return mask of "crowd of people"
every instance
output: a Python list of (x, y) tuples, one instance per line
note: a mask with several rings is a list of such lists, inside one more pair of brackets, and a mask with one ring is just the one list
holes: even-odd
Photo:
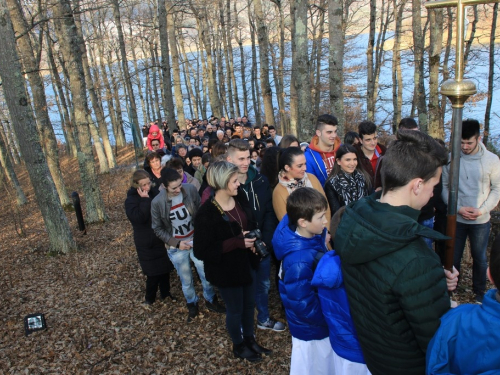
[[(226, 315), (226, 326), (235, 357), (257, 362), (273, 352), (257, 343), (254, 328), (283, 332), (287, 325), (292, 337), (290, 374), (500, 374), (500, 353), (497, 328), (500, 324), (500, 295), (496, 289), (487, 291), (486, 276), (496, 287), (500, 286), (500, 238), (493, 243), (488, 267), (487, 246), (490, 229), (490, 212), (500, 201), (500, 159), (481, 144), (480, 125), (476, 120), (463, 120), (454, 268), (446, 271), (442, 266), (449, 184), (449, 156), (444, 144), (419, 131), (417, 122), (411, 118), (401, 120), (397, 135), (385, 146), (379, 143), (377, 127), (372, 121), (362, 121), (357, 132), (347, 132), (343, 141), (337, 136), (337, 117), (326, 114), (318, 117), (314, 136), (306, 143), (291, 135), (279, 135), (275, 126), (254, 126), (246, 118), (188, 121), (185, 129), (169, 129), (168, 123), (159, 121), (143, 126), (144, 146), (147, 150), (143, 168), (134, 172), (125, 203), (126, 214), (132, 224), (139, 262), (146, 279), (145, 304), (155, 304), (158, 288), (162, 300), (175, 303), (176, 297), (170, 291), (170, 273), (175, 269), (180, 280), (190, 323), (199, 313), (199, 298), (194, 288), (193, 264), (201, 281), (206, 309)], [(473, 266), (472, 285), (477, 305), (453, 306), (449, 294), (458, 284), (462, 257), (467, 237), (470, 243)], [(276, 284), (286, 316), (286, 323), (275, 319), (269, 313), (269, 292), (272, 282)]]

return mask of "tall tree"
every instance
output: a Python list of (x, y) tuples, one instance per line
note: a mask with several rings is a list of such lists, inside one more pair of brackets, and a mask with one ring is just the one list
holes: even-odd
[(36, 122), (42, 145), (47, 158), (48, 166), (52, 176), (63, 207), (71, 205), (61, 172), (56, 137), (49, 117), (44, 85), (40, 73), (39, 62), (34, 54), (36, 51), (41, 49), (41, 45), (32, 46), (28, 26), (22, 12), (21, 4), (15, 0), (8, 0), (7, 5), (9, 9), (14, 30), (19, 36), (17, 43), (19, 54), (30, 85), (33, 100), (32, 100), (37, 121)]
[(345, 38), (344, 15), (344, 0), (330, 0), (328, 6), (329, 30), (329, 81), (330, 103), (330, 110), (337, 118), (339, 123), (338, 130), (338, 134), (340, 137), (344, 135), (345, 131), (344, 97), (343, 93), (344, 81), (344, 52)]
[(86, 205), (86, 219), (90, 223), (107, 221), (104, 205), (101, 194), (96, 175), (90, 137), (88, 117), (89, 110), (86, 96), (87, 92), (85, 83), (85, 79), (80, 46), (83, 42), (77, 34), (71, 6), (69, 0), (59, 0), (54, 7), (54, 14), (56, 18), (55, 27), (56, 33), (59, 39), (59, 45), (64, 58), (72, 68), (68, 73), (70, 80), (70, 86), (73, 102), (73, 109), (75, 120), (75, 126), (80, 174)]
[(294, 0), (295, 8), (292, 13), (295, 19), (295, 31), (293, 37), (295, 41), (296, 51), (292, 60), (292, 73), (295, 77), (294, 81), (297, 94), (298, 123), (301, 126), (297, 129), (299, 139), (310, 139), (314, 131), (314, 121), (311, 103), (312, 104), (310, 74), (310, 63), (308, 49), (308, 29), (307, 24), (308, 4), (308, 0)]
[(212, 115), (221, 118), (222, 112), (219, 95), (217, 88), (216, 72), (215, 68), (213, 48), (212, 47), (211, 32), (209, 28), (208, 9), (207, 11), (208, 4), (203, 4), (195, 5), (193, 0), (190, 0), (191, 9), (196, 19), (198, 32), (205, 51), (207, 67), (207, 85), (208, 87), (210, 104)]
[(176, 119), (175, 114), (175, 108), (172, 93), (172, 81), (170, 63), (170, 52), (168, 39), (169, 39), (167, 27), (167, 9), (165, 0), (158, 0), (158, 19), (160, 39), (161, 57), (161, 66), (163, 81), (163, 87), (165, 104), (166, 116), (168, 124), (175, 124)]
[(443, 27), (443, 9), (429, 9), (430, 25), (429, 59), (429, 96), (428, 113), (429, 115), (428, 130), (429, 135), (442, 139), (444, 138), (444, 128), (441, 121), (441, 113), (439, 91), (439, 81), (440, 59), (442, 49)]
[(261, 92), (263, 99), (265, 119), (265, 122), (270, 125), (275, 125), (273, 104), (272, 101), (272, 91), (269, 78), (269, 44), (268, 31), (261, 0), (253, 0), (257, 30), (257, 35), (259, 47), (260, 80)]
[[(7, 179), (10, 183), (12, 188), (16, 193), (16, 202), (18, 206), (24, 205), (27, 201), (26, 197), (23, 191), (19, 182), (12, 163), (10, 157), (6, 144), (4, 141), (5, 135), (2, 127), (0, 124), (0, 165), (2, 168)], [(1, 184), (1, 177), (0, 179), (0, 186)]]
[(392, 128), (393, 134), (395, 134), (402, 116), (401, 114), (403, 95), (403, 85), (401, 63), (401, 44), (403, 12), (406, 4), (406, 0), (401, 1), (393, 0), (394, 25), (394, 42), (392, 52), (392, 90), (393, 112)]
[[(99, 132), (100, 141), (105, 153), (105, 159), (100, 161), (101, 168), (100, 173), (108, 173), (110, 168), (116, 167), (116, 163), (112, 148), (109, 139), (109, 135), (103, 109), (94, 86), (94, 82), (92, 77), (88, 60), (86, 44), (84, 42), (80, 44), (82, 60), (82, 65), (84, 70), (86, 86), (92, 105), (92, 109), (95, 115)], [(83, 33), (79, 11), (79, 0), (73, 2), (76, 6), (76, 10), (74, 17), (76, 27), (76, 31), (81, 41), (84, 41)]]
[[(185, 123), (184, 103), (182, 89), (181, 86), (181, 79), (179, 58), (179, 54), (177, 46), (176, 33), (176, 28), (174, 14), (175, 9), (171, 3), (170, 9), (167, 13), (167, 27), (170, 51), (171, 55), (173, 71), (173, 79), (175, 98), (177, 113), (177, 119), (180, 125)], [(175, 126), (175, 121), (172, 125), (170, 126)]]
[(51, 251), (67, 253), (72, 250), (76, 250), (76, 244), (72, 236), (68, 221), (62, 207), (39, 140), (33, 116), (28, 104), (28, 100), (18, 55), (16, 49), (14, 32), (5, 0), (0, 0), (0, 74), (3, 86), (8, 88), (4, 93), (16, 134), (23, 145), (23, 156), (25, 163), (45, 225), (50, 243)]
[(418, 113), (418, 121), (421, 131), (427, 133), (428, 129), (428, 125), (425, 88), (424, 81), (424, 56), (425, 40), (422, 25), (422, 15), (421, 17), (422, 5), (421, 0), (412, 0), (412, 28), (414, 57), (414, 99), (416, 102)]
[(119, 47), (119, 52), (121, 65), (124, 75), (124, 80), (126, 89), (128, 96), (127, 104), (129, 108), (129, 120), (134, 128), (134, 132), (137, 144), (141, 145), (142, 141), (141, 130), (140, 132), (138, 117), (131, 77), (128, 66), (128, 61), (126, 51), (125, 40), (124, 38), (120, 12), (120, 5), (118, 0), (110, 0), (113, 8), (113, 16), (118, 37)]
[(491, 28), (489, 48), (489, 65), (488, 84), (488, 88), (487, 92), (488, 94), (486, 107), (485, 111), (484, 130), (484, 134), (483, 141), (485, 145), (488, 145), (489, 140), (490, 120), (493, 95), (494, 76), (495, 60), (494, 58), (495, 54), (495, 40), (496, 28), (498, 13), (498, 3), (495, 3), (493, 7), (492, 21)]

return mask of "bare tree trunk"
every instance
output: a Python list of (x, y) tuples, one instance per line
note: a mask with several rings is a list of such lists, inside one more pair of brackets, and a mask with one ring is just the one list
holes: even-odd
[(466, 42), (465, 44), (464, 61), (464, 67), (468, 65), (467, 64), (469, 57), (472, 45), (475, 37), (478, 20), (478, 12), (477, 5), (473, 5), (473, 9), (474, 17), (473, 21), (471, 24), (471, 32), (469, 38)]
[(86, 218), (89, 223), (100, 222), (106, 221), (107, 219), (101, 194), (96, 175), (89, 131), (89, 125), (87, 117), (88, 112), (88, 106), (86, 98), (86, 87), (80, 46), (83, 42), (78, 36), (72, 12), (71, 6), (68, 0), (59, 0), (54, 7), (54, 14), (56, 17), (55, 27), (59, 40), (60, 49), (64, 56), (65, 60), (69, 63), (72, 68), (69, 72), (70, 80), (70, 85), (73, 101), (73, 105), (75, 117), (75, 126), (81, 181), (86, 203)]
[[(7, 3), (10, 13), (15, 33), (21, 35), (17, 40), (17, 44), (21, 60), (25, 71), (29, 81), (32, 95), (38, 133), (46, 156), (48, 165), (63, 207), (71, 205), (61, 172), (56, 137), (49, 117), (47, 101), (45, 95), (44, 84), (40, 75), (39, 64), (34, 54), (34, 49), (31, 43), (27, 25), (23, 15), (20, 3), (13, 0), (8, 0)], [(42, 46), (37, 46), (38, 50)]]
[[(453, 17), (452, 8), (448, 7), (447, 10), (447, 38), (444, 58), (443, 61), (443, 69), (442, 78), (443, 82), (449, 79), (450, 75), (449, 68), (449, 60), (451, 52), (451, 48), (453, 37)], [(441, 99), (441, 122), (444, 128), (444, 117), (446, 112), (447, 102), (447, 97), (443, 95)]]
[[(136, 73), (134, 78), (134, 83), (136, 84), (142, 111), (143, 119), (143, 123), (146, 124), (148, 123), (147, 110), (145, 105), (144, 96), (142, 90), (142, 85), (137, 58), (136, 49), (135, 45), (132, 45), (131, 50), (134, 69)], [(132, 21), (129, 24), (129, 29), (130, 39), (132, 40), (135, 38), (132, 26)]]
[(308, 50), (307, 17), (307, 13), (308, 0), (295, 0), (295, 32), (294, 36), (296, 47), (296, 53), (293, 58), (292, 65), (292, 72), (295, 76), (295, 86), (298, 96), (298, 122), (300, 126), (298, 135), (300, 139), (310, 139), (314, 132), (314, 120), (311, 105), (312, 100), (311, 95), (311, 83), (309, 79), (310, 65)]
[(367, 119), (370, 121), (374, 121), (375, 117), (375, 104), (374, 100), (375, 94), (375, 76), (373, 54), (375, 42), (376, 16), (376, 0), (370, 0), (369, 37), (368, 41), (367, 56)]
[(494, 3), (493, 10), (489, 49), (489, 65), (488, 84), (488, 88), (487, 92), (488, 94), (486, 107), (485, 112), (484, 131), (483, 144), (488, 145), (489, 140), (490, 121), (492, 102), (493, 96), (494, 78), (495, 58), (494, 60), (495, 52), (495, 42), (496, 26), (498, 14), (498, 3)]
[[(302, 139), (299, 133), (299, 120), (298, 99), (298, 95), (296, 87), (296, 76), (295, 67), (293, 63), (296, 59), (297, 49), (295, 35), (296, 22), (296, 18), (294, 15), (291, 19), (291, 33), (292, 37), (291, 40), (292, 62), (292, 68), (290, 78), (290, 133), (296, 136), (301, 140)], [(297, 9), (295, 0), (290, 0), (290, 12), (292, 15), (296, 14)], [(310, 138), (309, 136), (305, 139), (307, 140)]]
[(0, 74), (4, 87), (9, 87), (9, 90), (4, 90), (4, 94), (11, 117), (14, 122), (14, 127), (16, 134), (23, 145), (23, 156), (30, 179), (34, 189), (36, 199), (42, 214), (50, 244), (50, 251), (66, 253), (77, 248), (72, 236), (68, 221), (62, 207), (43, 152), (39, 141), (35, 123), (27, 100), (25, 87), (18, 55), (16, 49), (14, 32), (5, 0), (0, 0)]
[[(185, 119), (183, 95), (181, 85), (181, 78), (179, 60), (179, 53), (177, 48), (176, 33), (176, 26), (174, 22), (174, 18), (173, 14), (174, 8), (171, 11), (167, 13), (167, 25), (169, 42), (172, 61), (174, 82), (174, 89), (177, 113), (177, 119), (180, 124), (185, 124)], [(175, 121), (174, 123), (170, 126), (175, 126)]]
[(163, 81), (164, 98), (166, 106), (164, 109), (166, 113), (167, 124), (175, 124), (176, 119), (175, 114), (175, 109), (172, 94), (172, 80), (170, 68), (170, 53), (168, 40), (169, 38), (167, 28), (167, 17), (166, 0), (158, 0), (158, 17), (160, 41), (161, 57), (161, 66)]
[(284, 81), (284, 69), (285, 47), (285, 19), (283, 5), (280, 0), (272, 0), (276, 5), (279, 15), (278, 21), (279, 37), (279, 58), (277, 64), (275, 62), (275, 54), (273, 54), (273, 67), (274, 77), (280, 117), (280, 121), (282, 134), (289, 134), (290, 132), (288, 118), (286, 112), (285, 98)]
[(14, 170), (5, 142), (4, 143), (5, 135), (2, 127), (0, 124), (0, 163), (5, 173), (7, 179), (11, 185), (12, 189), (16, 192), (16, 202), (18, 206), (24, 205), (27, 201), (26, 197), (21, 187)]
[(119, 95), (119, 86), (117, 82), (113, 68), (111, 51), (108, 51), (108, 55), (107, 64), (111, 80), (111, 86), (113, 90), (113, 96), (110, 100), (114, 100), (114, 106), (116, 109), (117, 123), (118, 127), (114, 129), (114, 133), (116, 138), (117, 146), (120, 147), (125, 147), (126, 143), (125, 132), (124, 134), (122, 111), (121, 103)]
[[(236, 80), (234, 72), (234, 63), (232, 42), (230, 34), (232, 28), (231, 25), (231, 0), (226, 0), (226, 16), (224, 19), (224, 12), (221, 13), (221, 19), (225, 54), (228, 73), (228, 91), (230, 111), (230, 117), (236, 117), (236, 113), (240, 113), (239, 104), (239, 100), (238, 85), (236, 84)], [(220, 6), (224, 3), (220, 0)]]
[(127, 61), (128, 63), (127, 57), (120, 13), (120, 6), (118, 0), (110, 0), (113, 7), (113, 16), (118, 37), (120, 57), (122, 68), (124, 75), (124, 79), (128, 94), (129, 97), (127, 103), (129, 107), (129, 111), (128, 116), (132, 126), (136, 129), (134, 132), (137, 144), (142, 145), (142, 139), (141, 132), (139, 127), (136, 104), (133, 90), (131, 77), (129, 71)]
[(119, 131), (116, 130), (121, 127), (121, 123), (119, 123), (116, 115), (115, 110), (113, 99), (113, 95), (105, 66), (104, 53), (102, 44), (98, 45), (99, 51), (99, 66), (101, 71), (101, 75), (105, 91), (105, 97), (108, 111), (112, 126), (112, 130), (115, 141), (116, 146), (123, 147), (125, 142), (122, 139), (118, 140), (121, 135)]
[[(2, 134), (6, 135), (4, 140), (12, 158), (13, 163), (17, 165), (21, 163), (20, 156), (17, 139), (15, 134), (9, 121), (5, 121), (5, 132)], [(0, 124), (0, 126), (3, 132), (4, 129), (2, 124)]]
[(412, 0), (412, 27), (414, 50), (414, 80), (416, 100), (416, 104), (418, 112), (418, 121), (420, 130), (427, 133), (428, 129), (427, 113), (425, 92), (424, 79), (424, 63), (423, 59), (425, 44), (425, 39), (422, 31), (421, 12), (422, 7), (421, 4), (421, 0)]
[[(153, 84), (154, 102), (155, 111), (156, 115), (156, 118), (161, 118), (160, 106), (160, 99), (158, 95), (158, 87), (160, 86), (161, 92), (164, 92), (160, 85), (158, 85), (158, 77), (157, 70), (160, 66), (159, 59), (156, 52), (156, 44), (150, 44), (150, 48), (152, 59)], [(163, 105), (165, 109), (165, 99), (163, 93), (161, 96), (161, 100)]]
[[(246, 77), (245, 70), (246, 72), (245, 64), (245, 58), (243, 44), (243, 40), (240, 31), (240, 33), (239, 37), (237, 41), (239, 46), (240, 58), (240, 68), (241, 82), (243, 90), (243, 104), (244, 114), (248, 114), (249, 109), (248, 108), (248, 104), (249, 100), (248, 95), (248, 91), (246, 81)], [(242, 115), (239, 111), (237, 115)], [(235, 1), (234, 5), (236, 8), (236, 3)]]
[(248, 15), (250, 27), (250, 31), (252, 58), (251, 78), (251, 82), (252, 100), (254, 109), (255, 117), (257, 125), (262, 125), (261, 114), (260, 99), (259, 86), (257, 80), (257, 59), (256, 50), (255, 29), (255, 25), (251, 11), (250, 6), (248, 6)]
[(272, 101), (272, 91), (269, 79), (269, 44), (268, 33), (261, 0), (253, 0), (256, 21), (258, 42), (259, 46), (260, 77), (261, 92), (263, 97), (264, 110), (265, 118), (265, 122), (270, 125), (275, 125), (273, 104)]
[(99, 158), (100, 168), (100, 173), (109, 173), (109, 169), (116, 167), (116, 163), (112, 148), (109, 140), (109, 136), (103, 110), (95, 89), (88, 61), (87, 51), (84, 40), (83, 35), (79, 10), (79, 1), (74, 1), (77, 8), (74, 16), (77, 34), (81, 41), (83, 41), (80, 46), (86, 86), (92, 105), (92, 109), (95, 114), (100, 137), (97, 139), (102, 145), (105, 155), (104, 159)]
[(339, 123), (338, 128), (338, 136), (341, 137), (345, 134), (345, 121), (343, 88), (344, 86), (344, 74), (343, 70), (344, 64), (344, 54), (345, 36), (343, 14), (344, 0), (331, 0), (328, 7), (329, 29), (329, 79), (330, 101), (330, 110), (337, 118)]
[[(181, 35), (178, 39), (179, 45), (183, 58), (183, 73), (186, 80), (186, 87), (188, 88), (189, 96), (190, 96), (194, 113), (194, 118), (199, 118), (199, 114), (198, 110), (199, 102), (198, 90), (193, 90), (191, 82), (191, 77), (194, 73), (192, 66), (190, 63), (185, 50), (184, 39)], [(195, 82), (197, 82), (197, 78), (195, 76)], [(195, 87), (199, 87), (196, 84)]]
[(213, 52), (211, 43), (210, 32), (208, 25), (207, 14), (206, 10), (200, 10), (193, 6), (191, 6), (197, 21), (198, 31), (205, 50), (206, 55), (208, 86), (210, 104), (212, 115), (221, 118), (222, 113), (219, 95), (217, 88), (217, 84), (215, 67), (213, 61)]
[(74, 126), (72, 122), (65, 96), (62, 83), (58, 72), (53, 54), (53, 50), (49, 35), (47, 30), (46, 36), (47, 54), (47, 58), (49, 65), (51, 73), (52, 80), (57, 90), (62, 109), (62, 113), (64, 121), (61, 125), (65, 130), (67, 141), (67, 145), (70, 155), (75, 158), (77, 157), (77, 150), (74, 130)]
[(394, 43), (392, 53), (392, 89), (393, 109), (394, 113), (392, 123), (392, 130), (393, 134), (397, 133), (398, 125), (401, 119), (402, 98), (403, 86), (401, 68), (401, 55), (400, 51), (401, 47), (401, 33), (403, 14), (404, 8), (406, 4), (406, 0), (405, 0), (398, 4), (398, 0), (393, 0), (393, 9), (395, 28), (394, 35)]
[(441, 113), (439, 91), (439, 80), (440, 58), (442, 49), (443, 27), (443, 9), (429, 9), (428, 12), (430, 19), (430, 27), (429, 60), (429, 108), (428, 112), (429, 116), (429, 123), (428, 132), (432, 137), (436, 137), (440, 139), (444, 139), (444, 129), (441, 125)]

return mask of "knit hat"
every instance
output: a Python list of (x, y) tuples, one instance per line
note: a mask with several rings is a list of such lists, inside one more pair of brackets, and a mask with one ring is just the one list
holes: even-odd
[(189, 158), (192, 160), (193, 157), (200, 157), (200, 159), (203, 155), (203, 153), (201, 149), (196, 147), (196, 148), (191, 149), (188, 154)]

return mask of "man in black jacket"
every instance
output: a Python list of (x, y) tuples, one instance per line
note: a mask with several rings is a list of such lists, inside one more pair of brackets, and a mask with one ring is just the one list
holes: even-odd
[[(240, 139), (234, 139), (229, 144), (227, 152), (227, 161), (238, 167), (238, 179), (241, 184), (239, 188), (243, 191), (252, 209), (254, 217), (257, 222), (257, 228), (262, 232), (262, 239), (267, 246), (268, 250), (272, 252), (272, 238), (276, 227), (278, 223), (272, 204), (272, 192), (269, 182), (266, 177), (258, 173), (256, 169), (251, 165), (250, 158), (250, 151), (248, 142)], [(261, 329), (271, 329), (275, 331), (283, 331), (285, 327), (284, 323), (274, 320), (269, 316), (268, 303), (268, 296), (270, 285), (270, 276), (271, 256), (267, 256), (261, 260), (257, 269), (256, 276), (256, 305), (258, 312), (257, 318), (258, 322), (257, 327)]]

